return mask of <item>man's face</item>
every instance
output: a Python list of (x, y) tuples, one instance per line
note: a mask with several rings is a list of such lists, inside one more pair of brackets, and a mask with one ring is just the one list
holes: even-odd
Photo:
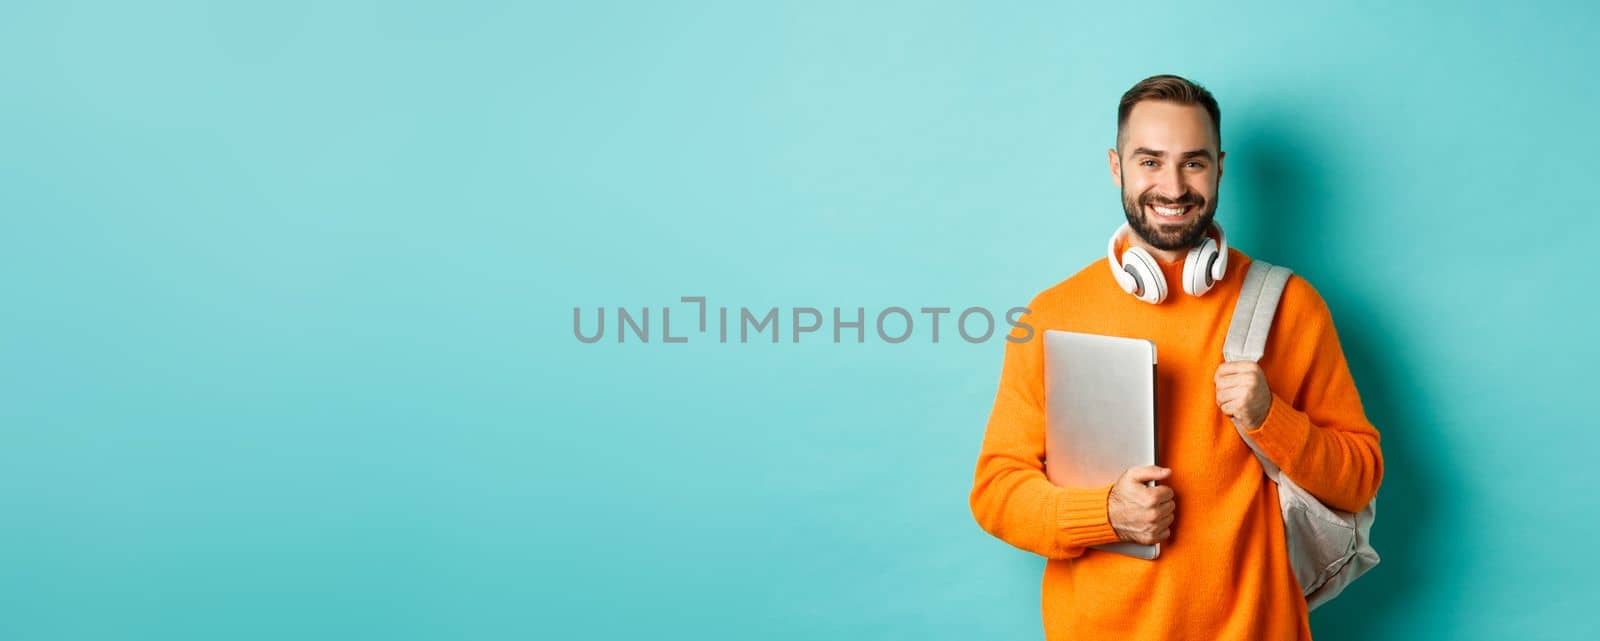
[(1109, 150), (1109, 160), (1114, 182), (1120, 189), (1126, 217), (1133, 230), (1152, 246), (1165, 250), (1187, 250), (1203, 237), (1215, 214), (1223, 156), (1213, 132), (1210, 116), (1202, 106), (1147, 100), (1135, 104), (1122, 130), (1117, 149)]

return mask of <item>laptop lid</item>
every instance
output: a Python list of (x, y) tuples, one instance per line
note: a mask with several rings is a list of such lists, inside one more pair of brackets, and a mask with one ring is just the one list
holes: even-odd
[[(1114, 482), (1130, 467), (1157, 464), (1155, 385), (1156, 350), (1150, 340), (1054, 330), (1044, 332), (1045, 347), (1046, 437), (1046, 475), (1053, 484), (1066, 487), (1096, 487)], [(1159, 556), (1159, 546), (1120, 542), (1093, 547), (1149, 560)]]

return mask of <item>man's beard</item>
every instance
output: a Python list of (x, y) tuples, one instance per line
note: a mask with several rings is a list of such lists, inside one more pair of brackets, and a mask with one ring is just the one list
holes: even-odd
[[(1189, 192), (1174, 201), (1152, 195), (1147, 193), (1136, 202), (1123, 190), (1122, 199), (1126, 218), (1131, 228), (1150, 245), (1161, 250), (1186, 250), (1195, 246), (1206, 234), (1211, 225), (1217, 204), (1215, 197), (1208, 203), (1202, 196)], [(1200, 215), (1190, 217), (1187, 224), (1181, 227), (1171, 224), (1161, 224), (1150, 221), (1146, 205), (1173, 206), (1191, 205), (1198, 209), (1204, 208)]]

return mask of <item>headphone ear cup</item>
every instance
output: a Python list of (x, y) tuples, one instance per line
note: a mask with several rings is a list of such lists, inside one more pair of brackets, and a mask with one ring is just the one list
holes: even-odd
[(1165, 299), (1167, 292), (1164, 276), (1158, 264), (1150, 254), (1140, 247), (1131, 247), (1124, 252), (1123, 267), (1135, 280), (1137, 287), (1134, 293), (1139, 299), (1152, 304), (1160, 303)]
[(1211, 274), (1211, 280), (1214, 282), (1220, 281), (1225, 277), (1227, 268), (1229, 261), (1229, 252), (1224, 240), (1218, 251), (1217, 257), (1212, 261)]
[(1193, 296), (1201, 296), (1208, 292), (1214, 285), (1213, 265), (1219, 255), (1217, 242), (1207, 236), (1201, 243), (1189, 251), (1186, 257), (1183, 274), (1183, 287), (1185, 292)]

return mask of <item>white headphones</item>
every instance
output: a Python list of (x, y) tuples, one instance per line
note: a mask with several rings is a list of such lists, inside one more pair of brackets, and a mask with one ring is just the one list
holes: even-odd
[[(1119, 240), (1132, 230), (1125, 222), (1113, 234), (1108, 245), (1108, 261), (1117, 283), (1126, 291), (1143, 301), (1154, 304), (1162, 302), (1167, 297), (1167, 286), (1160, 266), (1151, 254), (1141, 247), (1130, 246), (1119, 261), (1115, 249)], [(1207, 236), (1188, 252), (1184, 265), (1182, 289), (1191, 296), (1201, 296), (1210, 290), (1226, 274), (1228, 251), (1225, 233), (1214, 221), (1211, 226), (1217, 233), (1217, 241)]]

